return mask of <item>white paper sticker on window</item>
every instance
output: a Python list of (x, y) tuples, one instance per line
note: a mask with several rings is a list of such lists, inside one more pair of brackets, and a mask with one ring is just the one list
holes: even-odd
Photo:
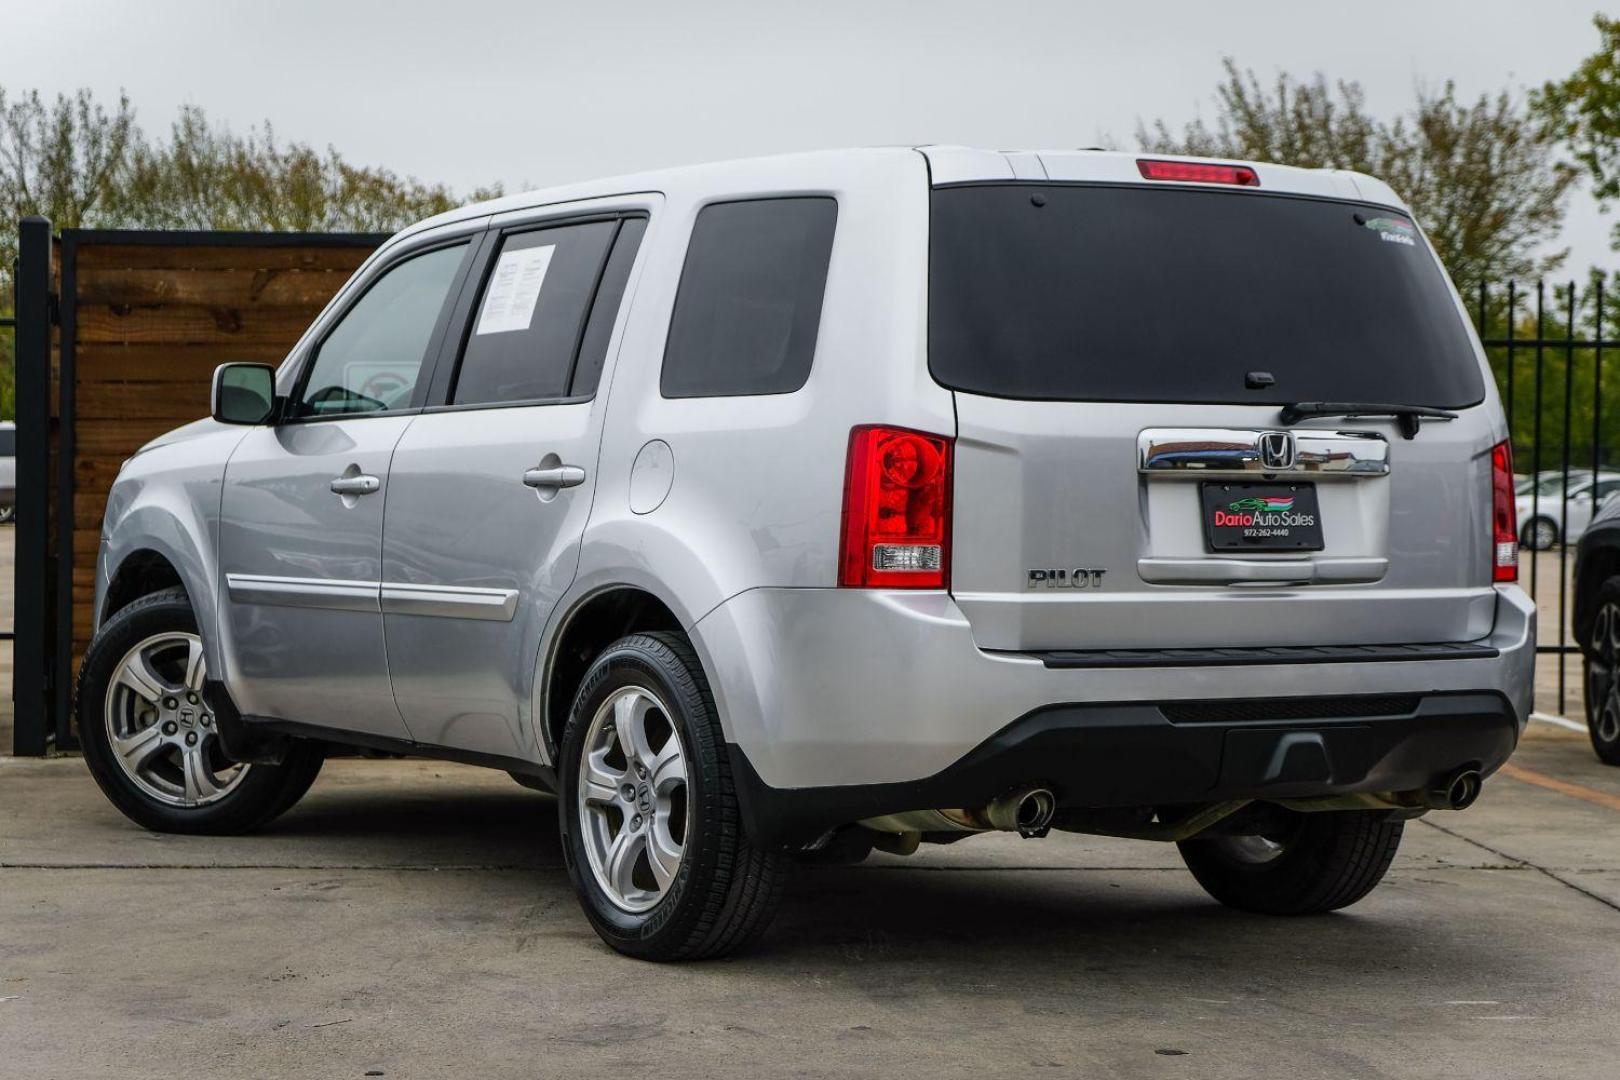
[(537, 302), (555, 247), (555, 245), (502, 252), (486, 292), (476, 330), (477, 335), (524, 330), (529, 328)]

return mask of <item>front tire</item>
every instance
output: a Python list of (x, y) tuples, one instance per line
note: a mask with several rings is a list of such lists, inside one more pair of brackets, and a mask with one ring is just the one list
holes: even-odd
[(704, 673), (688, 642), (676, 633), (646, 633), (622, 639), (600, 654), (583, 681), (562, 739), (559, 771), (562, 843), (569, 872), (588, 919), (605, 942), (620, 952), (643, 960), (668, 961), (707, 958), (735, 951), (762, 935), (778, 907), (788, 868), (787, 856), (755, 847), (744, 832), (724, 740)]
[(1593, 601), (1596, 612), (1592, 626), (1591, 641), (1584, 654), (1585, 710), (1589, 734), (1595, 754), (1605, 765), (1620, 766), (1620, 575), (1603, 580)]
[(1213, 898), (1230, 907), (1263, 914), (1298, 915), (1322, 913), (1346, 907), (1362, 899), (1381, 881), (1396, 853), (1405, 823), (1380, 811), (1327, 811), (1319, 812), (1289, 812), (1282, 827), (1265, 836), (1200, 838), (1177, 844), (1189, 871)]
[(196, 834), (236, 834), (258, 827), (289, 809), (310, 787), (324, 762), (320, 745), (296, 739), (282, 765), (240, 764), (224, 755), (212, 712), (202, 697), (205, 662), (196, 618), (183, 589), (170, 589), (138, 599), (113, 615), (96, 635), (82, 661), (76, 695), (78, 730), (87, 766), (104, 793), (131, 820), (153, 831)]

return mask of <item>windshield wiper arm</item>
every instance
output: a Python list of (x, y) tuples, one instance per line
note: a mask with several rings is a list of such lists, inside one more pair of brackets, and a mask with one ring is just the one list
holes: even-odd
[(1281, 420), (1284, 425), (1293, 425), (1305, 418), (1339, 416), (1350, 418), (1359, 417), (1393, 417), (1397, 419), (1402, 436), (1410, 441), (1418, 433), (1422, 420), (1427, 419), (1447, 421), (1457, 419), (1458, 413), (1428, 406), (1347, 402), (1315, 401), (1296, 403), (1284, 406), (1281, 411)]

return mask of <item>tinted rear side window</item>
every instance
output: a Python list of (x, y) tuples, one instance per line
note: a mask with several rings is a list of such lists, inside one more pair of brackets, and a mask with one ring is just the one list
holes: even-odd
[(701, 211), (695, 223), (672, 317), (661, 378), (661, 393), (669, 398), (787, 393), (801, 388), (808, 378), (816, 341), (837, 213), (835, 199), (815, 197), (758, 200), (710, 205)]
[[(1408, 219), (1390, 210), (1330, 201), (1190, 189), (1085, 186), (1001, 185), (936, 190), (932, 197), (929, 342), (931, 371), (944, 386), (1012, 398), (1114, 401), (1280, 404), (1311, 399), (1461, 407), (1481, 402), (1485, 393), (1475, 354), (1442, 273)], [(1245, 389), (1245, 374), (1268, 371), (1276, 382), (1264, 391)]]
[(605, 361), (608, 346), (638, 249), (648, 222), (643, 218), (631, 218), (622, 222), (612, 253), (603, 272), (575, 366), (570, 395), (576, 397), (589, 397), (595, 394)]
[(452, 398), (453, 405), (557, 399), (568, 396), (574, 361), (609, 247), (619, 225), (615, 220), (524, 231), (506, 236), (493, 261), (469, 329)]

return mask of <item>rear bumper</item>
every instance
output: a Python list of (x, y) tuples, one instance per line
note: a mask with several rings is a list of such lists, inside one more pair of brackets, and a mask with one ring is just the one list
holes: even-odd
[[(773, 788), (761, 780), (740, 748), (730, 747), (740, 799), (752, 835), (764, 843), (806, 843), (833, 827), (869, 817), (928, 807), (980, 807), (1021, 785), (1051, 788), (1060, 807), (1112, 808), (1426, 790), (1466, 768), (1493, 773), (1513, 752), (1519, 733), (1518, 721), (1504, 697), (1488, 694), (1274, 700), (1259, 703), (1060, 705), (1048, 707), (1020, 718), (940, 773), (917, 782), (794, 789)], [(1259, 705), (1258, 719), (1175, 720), (1172, 716), (1242, 717), (1246, 705)], [(1272, 720), (1279, 712), (1299, 715)]]
[[(764, 797), (812, 801), (811, 789), (921, 784), (936, 779), (1034, 716), (1066, 716), (1068, 753), (1099, 759), (1103, 773), (1116, 745), (1099, 733), (1141, 730), (1144, 713), (1167, 703), (1322, 698), (1362, 695), (1419, 695), (1425, 703), (1458, 694), (1497, 703), (1489, 707), (1470, 705), (1480, 727), (1518, 732), (1529, 716), (1534, 655), (1534, 607), (1518, 586), (1498, 587), (1492, 632), (1458, 657), (1393, 661), (1190, 663), (1180, 666), (1053, 666), (1035, 655), (985, 652), (976, 646), (965, 618), (947, 593), (824, 589), (755, 589), (735, 596), (698, 621), (691, 632), (713, 689), (728, 742)], [(1152, 752), (1222, 755), (1227, 741), (1171, 724), (1161, 716), (1156, 722), (1171, 742)], [(1148, 792), (1167, 801), (1191, 801), (1219, 793), (1214, 783), (1188, 787), (1184, 783)], [(1425, 737), (1395, 756), (1436, 752), (1430, 771), (1439, 772), (1457, 763)], [(1495, 734), (1471, 756), (1493, 769), (1507, 753), (1486, 753), (1500, 742)], [(1175, 775), (1205, 777), (1214, 766), (1207, 764)], [(1364, 782), (1382, 784), (1371, 761)], [(900, 808), (965, 804), (955, 799)], [(1116, 719), (1099, 724), (1097, 706)]]

